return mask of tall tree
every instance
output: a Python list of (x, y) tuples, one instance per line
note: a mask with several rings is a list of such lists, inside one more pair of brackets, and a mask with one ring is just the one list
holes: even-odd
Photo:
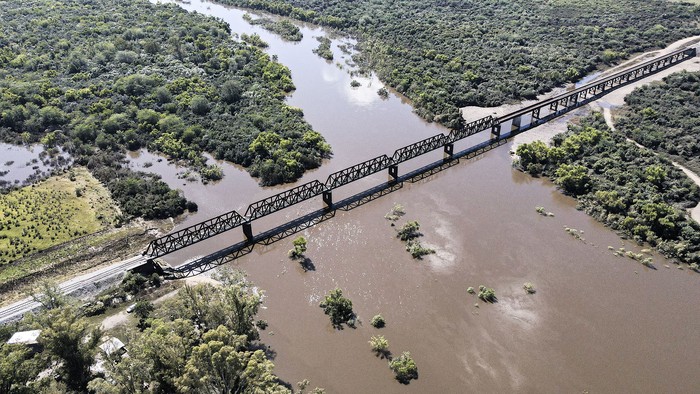
[(44, 328), (39, 339), (48, 352), (49, 356), (60, 363), (59, 370), (69, 389), (82, 392), (86, 390), (87, 384), (91, 379), (90, 367), (94, 364), (97, 351), (97, 347), (102, 336), (101, 328), (90, 324), (86, 318), (82, 317), (75, 308), (69, 306), (48, 311), (43, 319)]

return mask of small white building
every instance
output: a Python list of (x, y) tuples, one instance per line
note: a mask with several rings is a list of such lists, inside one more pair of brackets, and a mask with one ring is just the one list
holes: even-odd
[(114, 353), (122, 355), (126, 351), (124, 343), (116, 337), (109, 337), (106, 341), (102, 343), (99, 347), (107, 356), (111, 356)]
[(17, 344), (24, 345), (30, 347), (34, 351), (38, 352), (41, 351), (41, 346), (38, 340), (42, 330), (34, 330), (17, 332), (13, 334), (11, 338), (7, 342), (7, 344)]

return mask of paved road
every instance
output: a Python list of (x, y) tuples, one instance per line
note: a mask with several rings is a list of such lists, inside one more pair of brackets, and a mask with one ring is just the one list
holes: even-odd
[[(93, 272), (73, 278), (60, 284), (59, 287), (63, 294), (70, 294), (80, 289), (90, 286), (94, 286), (94, 284), (110, 277), (117, 275), (146, 263), (146, 258), (140, 255), (138, 255)], [(1, 309), (0, 310), (0, 324), (20, 318), (25, 313), (37, 308), (41, 305), (29, 297)]]

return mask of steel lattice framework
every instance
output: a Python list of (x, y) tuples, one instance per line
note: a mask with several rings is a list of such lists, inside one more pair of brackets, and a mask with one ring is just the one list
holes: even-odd
[(315, 180), (269, 197), (251, 204), (248, 207), (245, 214), (248, 220), (254, 220), (265, 216), (294, 205), (303, 201), (310, 199), (323, 193), (326, 189), (325, 185), (317, 180)]
[(498, 119), (491, 116), (488, 116), (466, 124), (464, 127), (457, 130), (453, 130), (447, 137), (446, 143), (453, 143), (457, 141), (478, 133), (484, 130), (492, 128), (498, 124)]
[[(171, 272), (178, 277), (188, 276), (194, 272), (201, 272), (234, 259), (250, 252), (255, 243), (268, 243), (283, 238), (332, 216), (335, 209), (350, 209), (398, 189), (404, 181), (416, 182), (457, 163), (460, 158), (471, 158), (503, 144), (510, 136), (542, 124), (631, 82), (662, 70), (683, 61), (696, 56), (696, 48), (686, 48), (656, 59), (651, 60), (624, 71), (556, 97), (542, 101), (499, 118), (489, 116), (469, 123), (447, 135), (439, 134), (396, 150), (391, 158), (383, 155), (329, 175), (325, 183), (316, 180), (250, 204), (244, 216), (232, 211), (159, 238), (151, 242), (143, 254), (152, 258), (160, 257), (242, 225), (247, 240), (205, 257), (197, 259)], [(319, 195), (323, 195), (327, 208), (301, 217), (259, 235), (253, 235), (251, 222)], [(332, 203), (332, 190), (386, 169), (389, 169), (390, 181), (343, 200), (336, 204)], [(398, 164), (415, 158), (444, 146), (446, 159), (429, 164), (402, 176), (398, 176)], [(491, 139), (454, 154), (454, 142), (487, 129), (491, 129)], [(501, 135), (501, 126), (508, 121), (512, 121), (510, 133)], [(529, 123), (522, 125), (525, 116), (531, 116)]]
[(392, 164), (392, 160), (386, 155), (382, 155), (364, 162), (329, 175), (325, 183), (326, 188), (330, 190), (337, 188), (388, 168)]
[(152, 258), (160, 257), (209, 238), (237, 227), (245, 222), (245, 218), (235, 211), (231, 211), (226, 213), (196, 224), (186, 228), (156, 239), (151, 242), (143, 254)]
[(392, 164), (395, 165), (409, 160), (439, 148), (443, 148), (447, 141), (447, 137), (443, 134), (439, 134), (403, 147), (396, 150), (392, 157)]

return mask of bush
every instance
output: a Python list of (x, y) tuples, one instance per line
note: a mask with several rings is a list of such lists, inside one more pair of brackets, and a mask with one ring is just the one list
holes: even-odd
[(134, 295), (140, 292), (145, 286), (148, 281), (144, 276), (138, 273), (135, 274), (130, 272), (127, 272), (122, 281), (121, 286), (123, 290), (130, 294)]
[(482, 285), (480, 287), (479, 285), (479, 290), (478, 297), (482, 300), (486, 302), (492, 303), (497, 302), (497, 298), (495, 294), (495, 290), (492, 288), (488, 288)]
[(289, 250), (288, 255), (292, 260), (301, 259), (304, 255), (304, 253), (307, 249), (307, 240), (302, 236), (298, 236), (293, 242), (294, 249)]
[(423, 247), (419, 240), (411, 239), (406, 243), (406, 249), (411, 255), (415, 259), (422, 259), (422, 257), (426, 255), (435, 253), (435, 250), (428, 248)]
[(379, 335), (380, 336), (372, 336), (369, 343), (373, 352), (375, 352), (377, 356), (379, 356), (383, 358), (387, 358), (389, 354), (389, 344), (387, 340), (383, 336)]
[(416, 221), (410, 221), (405, 224), (398, 230), (397, 237), (403, 241), (407, 241), (414, 238), (420, 236), (419, 230), (421, 225)]
[(354, 313), (352, 307), (352, 301), (344, 297), (341, 289), (337, 288), (332, 290), (325, 296), (323, 301), (318, 305), (323, 309), (325, 314), (329, 316), (334, 327), (340, 328), (342, 324), (350, 322), (354, 317)]
[(418, 378), (418, 374), (417, 367), (414, 361), (411, 357), (409, 352), (405, 351), (399, 357), (392, 359), (389, 363), (389, 367), (395, 374), (398, 381), (404, 384), (408, 384), (410, 380)]
[(382, 328), (384, 327), (386, 323), (384, 318), (379, 314), (373, 317), (370, 322), (371, 325), (376, 328)]
[(526, 282), (523, 286), (523, 288), (526, 292), (528, 294), (532, 294), (537, 293), (533, 284), (529, 282)]

